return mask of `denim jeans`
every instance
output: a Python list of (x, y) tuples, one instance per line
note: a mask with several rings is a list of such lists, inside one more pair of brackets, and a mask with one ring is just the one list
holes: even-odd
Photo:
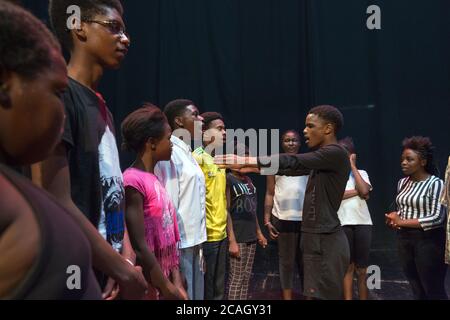
[(226, 259), (228, 251), (228, 242), (226, 237), (224, 240), (212, 242), (205, 242), (203, 245), (206, 264), (205, 283), (205, 300), (223, 300), (225, 292), (225, 281)]
[(196, 246), (182, 249), (180, 249), (180, 269), (182, 273), (186, 279), (187, 285), (187, 292), (190, 300), (204, 300), (204, 261), (202, 251), (202, 244)]

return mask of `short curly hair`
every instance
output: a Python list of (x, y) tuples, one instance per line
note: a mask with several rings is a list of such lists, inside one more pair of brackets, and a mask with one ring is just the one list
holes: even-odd
[(129, 151), (133, 151), (137, 153), (142, 150), (149, 138), (159, 139), (163, 137), (166, 125), (168, 124), (167, 119), (163, 112), (157, 107), (150, 103), (145, 103), (142, 107), (129, 114), (124, 120), (121, 125), (122, 141), (122, 149)]
[(224, 121), (224, 119), (222, 115), (220, 113), (216, 112), (205, 112), (200, 115), (203, 119), (203, 128), (204, 130), (208, 130), (211, 123), (216, 120), (220, 120)]
[(327, 122), (332, 124), (336, 133), (338, 133), (344, 125), (344, 118), (342, 114), (336, 107), (329, 105), (321, 105), (315, 107), (310, 110), (309, 110), (308, 114), (314, 114), (316, 115)]
[(65, 49), (71, 51), (73, 48), (73, 43), (70, 31), (67, 27), (67, 19), (71, 16), (66, 12), (69, 7), (74, 5), (79, 7), (81, 12), (81, 20), (84, 21), (89, 20), (100, 14), (104, 14), (106, 8), (116, 9), (123, 16), (123, 8), (121, 2), (118, 0), (49, 0), (49, 14), (51, 26), (57, 37)]
[(194, 104), (191, 100), (185, 99), (177, 99), (171, 101), (165, 106), (164, 110), (164, 114), (165, 114), (172, 129), (173, 130), (177, 129), (176, 123), (175, 122), (175, 118), (183, 115), (186, 110), (187, 107)]
[(32, 79), (41, 72), (51, 67), (53, 61), (54, 51), (60, 53), (61, 49), (59, 43), (45, 25), (29, 12), (22, 8), (14, 4), (4, 1), (0, 1), (0, 77), (6, 73), (13, 72), (28, 79)]
[(429, 137), (417, 136), (413, 136), (404, 139), (402, 143), (403, 149), (404, 150), (408, 149), (412, 150), (418, 154), (421, 159), (426, 160), (425, 171), (433, 175), (437, 174), (437, 169), (436, 165), (434, 161), (434, 147)]

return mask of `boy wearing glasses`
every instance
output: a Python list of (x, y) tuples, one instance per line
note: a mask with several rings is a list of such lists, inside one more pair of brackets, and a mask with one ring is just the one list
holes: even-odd
[[(94, 266), (98, 271), (98, 279), (103, 290), (103, 299), (115, 299), (120, 293), (123, 298), (141, 298), (146, 288), (146, 283), (139, 268), (134, 267), (134, 255), (126, 231), (124, 216), (124, 187), (115, 135), (114, 121), (105, 101), (97, 89), (100, 80), (105, 69), (118, 69), (130, 46), (130, 40), (125, 31), (122, 6), (119, 0), (50, 0), (49, 13), (52, 26), (58, 38), (70, 55), (68, 66), (69, 84), (67, 90), (61, 93), (65, 108), (66, 119), (62, 141), (52, 156), (41, 165), (43, 186), (71, 211), (86, 233), (92, 245)], [(161, 290), (165, 297), (178, 298), (178, 292), (163, 275), (155, 258), (151, 275), (146, 275), (148, 281)], [(81, 15), (79, 23), (73, 24), (73, 28), (68, 29), (68, 8), (75, 5), (80, 9)]]

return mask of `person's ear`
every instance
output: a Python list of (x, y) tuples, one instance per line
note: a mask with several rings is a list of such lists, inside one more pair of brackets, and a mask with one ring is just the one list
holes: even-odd
[(154, 151), (156, 150), (157, 146), (158, 142), (159, 144), (160, 139), (157, 139), (152, 137), (147, 141), (149, 141), (151, 150)]
[(421, 166), (425, 168), (427, 164), (427, 160), (426, 159), (422, 159), (422, 157), (420, 162)]
[(215, 140), (215, 134), (217, 134), (217, 132), (213, 129), (208, 128), (204, 127), (203, 128), (202, 130), (203, 134), (203, 142), (208, 143), (213, 143)]
[(87, 37), (87, 32), (86, 27), (87, 29), (87, 25), (85, 22), (81, 22), (79, 28), (75, 28), (71, 30), (72, 35), (79, 40), (83, 42), (86, 41)]
[(325, 134), (329, 135), (333, 133), (334, 129), (333, 125), (331, 123), (327, 123), (325, 127)]
[(176, 116), (178, 117), (175, 117), (174, 121), (177, 126), (177, 127), (182, 128), (184, 128), (184, 125), (182, 120), (180, 116)]

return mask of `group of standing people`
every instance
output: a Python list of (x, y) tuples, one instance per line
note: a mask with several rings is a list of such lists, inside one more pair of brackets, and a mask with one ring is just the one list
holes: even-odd
[[(1, 216), (0, 297), (16, 299), (141, 299), (246, 299), (257, 245), (268, 246), (258, 221), (256, 189), (247, 172), (262, 173), (271, 161), (280, 160), (277, 175), (268, 177), (264, 209), (264, 226), (272, 239), (277, 240), (282, 296), (291, 300), (295, 269), (299, 271), (304, 297), (320, 299), (352, 298), (353, 272), (357, 273), (360, 299), (367, 299), (365, 277), (370, 248), (372, 223), (366, 202), (372, 187), (367, 173), (357, 168), (355, 151), (351, 139), (337, 140), (337, 134), (343, 125), (343, 116), (334, 106), (318, 106), (308, 112), (303, 133), (311, 152), (299, 154), (300, 134), (292, 129), (282, 135), (283, 154), (263, 159), (239, 154), (246, 147), (236, 144), (234, 155), (215, 156), (213, 149), (222, 147), (226, 139), (225, 119), (217, 112), (200, 113), (194, 102), (183, 99), (172, 100), (162, 110), (147, 103), (127, 116), (120, 126), (124, 149), (136, 153), (135, 161), (122, 174), (113, 118), (104, 99), (97, 89), (105, 69), (118, 69), (131, 44), (123, 20), (123, 8), (118, 0), (87, 1), (61, 0), (49, 2), (50, 21), (56, 37), (31, 14), (15, 5), (0, 0), (0, 185), (5, 196), (0, 198)], [(386, 223), (398, 232), (400, 258), (416, 298), (446, 298), (443, 282), (446, 269), (443, 261), (445, 246), (445, 213), (440, 203), (448, 203), (448, 188), (434, 173), (431, 143), (427, 138), (415, 137), (404, 141), (402, 168), (407, 177), (398, 182), (397, 211), (386, 215)], [(82, 14), (79, 27), (68, 29), (66, 9), (73, 4), (79, 5)], [(78, 290), (67, 287), (68, 266), (79, 266), (82, 276)], [(11, 167), (32, 165), (33, 184), (13, 171)], [(67, 67), (61, 52), (61, 45), (71, 54)], [(229, 263), (229, 289), (225, 290), (227, 256)]]

